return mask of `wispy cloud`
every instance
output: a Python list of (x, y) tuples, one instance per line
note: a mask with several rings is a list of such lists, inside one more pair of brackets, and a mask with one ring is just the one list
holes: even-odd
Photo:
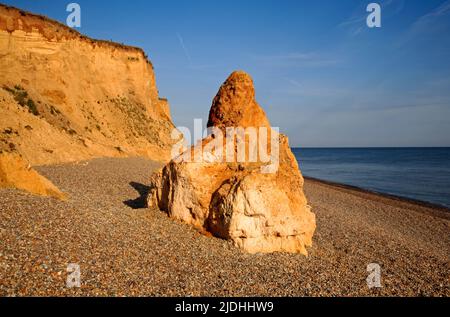
[(419, 18), (418, 22), (423, 21), (421, 20), (433, 19), (437, 17), (440, 17), (449, 13), (450, 13), (450, 1), (447, 1), (445, 2), (435, 9)]
[[(355, 11), (349, 18), (338, 24), (338, 27), (348, 29), (348, 34), (352, 37), (359, 35), (367, 28), (366, 24), (366, 20), (369, 13), (366, 10), (366, 5), (362, 6), (359, 6)], [(402, 11), (404, 7), (404, 0), (385, 0), (383, 1), (378, 1), (381, 7), (382, 11), (382, 19), (387, 19), (392, 17), (396, 15)]]
[(436, 8), (432, 10), (426, 14), (420, 17), (412, 24), (411, 29), (411, 30), (416, 32), (425, 30), (429, 28), (431, 26), (438, 20), (447, 16), (450, 15), (450, 0), (448, 0)]
[(294, 52), (292, 53), (281, 54), (275, 55), (253, 55), (252, 58), (259, 62), (273, 66), (282, 67), (322, 67), (331, 66), (339, 64), (339, 60), (333, 58), (329, 58), (318, 53), (308, 52), (310, 53)]
[(183, 38), (180, 33), (176, 33), (177, 38), (188, 63), (187, 68), (191, 70), (198, 71), (206, 70), (208, 69), (217, 68), (218, 66), (219, 65), (207, 64), (196, 64), (194, 63), (189, 50), (188, 49)]
[(272, 92), (278, 95), (287, 95), (293, 97), (299, 97), (320, 98), (325, 104), (332, 100), (335, 100), (339, 98), (342, 98), (351, 94), (351, 91), (342, 87), (326, 85), (322, 83), (317, 83), (309, 82), (305, 80), (300, 81), (296, 79), (285, 77), (281, 77), (280, 80), (281, 85), (277, 88), (272, 88)]
[(429, 12), (420, 16), (414, 21), (396, 46), (401, 47), (413, 41), (417, 41), (418, 38), (428, 38), (432, 34), (441, 31), (448, 32), (450, 23), (450, 0), (448, 0), (443, 3)]
[(181, 47), (188, 61), (190, 66), (192, 66), (192, 60), (188, 50), (184, 43), (183, 37), (178, 33), (176, 33), (177, 36)]
[(400, 93), (396, 90), (387, 90), (381, 86), (377, 89), (358, 91), (353, 91), (351, 100), (345, 106), (340, 107), (340, 111), (344, 110), (349, 111), (375, 112), (382, 111), (397, 111), (421, 108), (425, 109), (432, 108), (450, 109), (450, 93), (444, 91), (449, 86), (449, 82), (448, 78), (442, 78), (437, 80), (424, 81), (418, 88)]
[[(363, 10), (364, 14), (359, 13), (338, 24), (338, 27), (342, 27), (351, 26), (357, 24), (364, 24), (366, 20), (367, 17), (365, 9)], [(362, 8), (360, 8), (359, 12), (362, 11)]]
[(303, 85), (297, 81), (293, 79), (288, 79), (289, 83), (295, 87), (302, 89), (303, 87)]
[(450, 92), (446, 93), (446, 89), (450, 84), (450, 79), (446, 78), (431, 79), (423, 82), (420, 87), (405, 91), (401, 93), (396, 89), (387, 89), (383, 86), (357, 89), (357, 87), (340, 86), (339, 84), (330, 84), (319, 82), (313, 82), (285, 77), (281, 81), (286, 83), (272, 92), (278, 95), (294, 96), (299, 100), (305, 98), (310, 102), (314, 101), (315, 110), (325, 113), (350, 113), (354, 112), (365, 113), (393, 111), (401, 111), (409, 109), (446, 109), (450, 110)]

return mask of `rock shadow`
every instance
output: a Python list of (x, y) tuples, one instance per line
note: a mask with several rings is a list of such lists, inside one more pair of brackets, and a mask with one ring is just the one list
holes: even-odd
[(147, 208), (147, 199), (150, 189), (150, 187), (136, 182), (131, 182), (130, 185), (132, 187), (138, 192), (140, 196), (137, 198), (133, 200), (128, 200), (123, 202), (124, 204), (133, 209), (142, 209)]

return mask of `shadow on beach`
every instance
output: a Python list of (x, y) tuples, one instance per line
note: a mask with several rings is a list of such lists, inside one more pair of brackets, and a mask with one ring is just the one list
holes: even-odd
[(130, 186), (134, 188), (139, 194), (140, 196), (137, 198), (133, 200), (127, 200), (123, 202), (124, 204), (133, 209), (142, 209), (147, 208), (147, 198), (150, 188), (151, 187), (135, 182), (130, 182)]

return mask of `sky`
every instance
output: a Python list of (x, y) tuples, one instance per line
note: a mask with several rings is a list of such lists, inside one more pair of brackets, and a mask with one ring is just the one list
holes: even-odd
[[(220, 86), (233, 70), (244, 70), (254, 78), (257, 100), (266, 112), (272, 125), (289, 136), (291, 147), (369, 147), (450, 146), (450, 0), (394, 0), (372, 1), (346, 0), (238, 0), (132, 0), (77, 0), (81, 7), (81, 27), (77, 31), (97, 39), (110, 40), (143, 48), (154, 65), (160, 95), (169, 99), (174, 124), (192, 129), (194, 118), (202, 118), (206, 124), (212, 101)], [(65, 23), (67, 17), (66, 6), (73, 1), (51, 0), (0, 0), (3, 3), (41, 14)], [(366, 6), (373, 1), (381, 5), (381, 28), (368, 28)]]

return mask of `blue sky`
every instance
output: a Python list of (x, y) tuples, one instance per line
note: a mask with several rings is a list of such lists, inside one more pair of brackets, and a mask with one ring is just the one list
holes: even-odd
[[(161, 96), (169, 98), (175, 125), (192, 127), (194, 118), (203, 118), (206, 122), (211, 102), (221, 84), (233, 70), (242, 69), (251, 74), (255, 81), (257, 100), (266, 111), (273, 126), (277, 126), (290, 137), (291, 146), (325, 147), (380, 146), (450, 146), (450, 0), (390, 0), (378, 1), (382, 8), (382, 28), (370, 30), (366, 25), (366, 5), (373, 1), (341, 0), (292, 1), (246, 0), (232, 1), (196, 0), (162, 1), (136, 0), (130, 1), (78, 0), (82, 10), (82, 26), (79, 31), (94, 38), (105, 39), (143, 47), (154, 65)], [(48, 0), (1, 0), (2, 2), (65, 22), (67, 15), (65, 8), (70, 1)]]

